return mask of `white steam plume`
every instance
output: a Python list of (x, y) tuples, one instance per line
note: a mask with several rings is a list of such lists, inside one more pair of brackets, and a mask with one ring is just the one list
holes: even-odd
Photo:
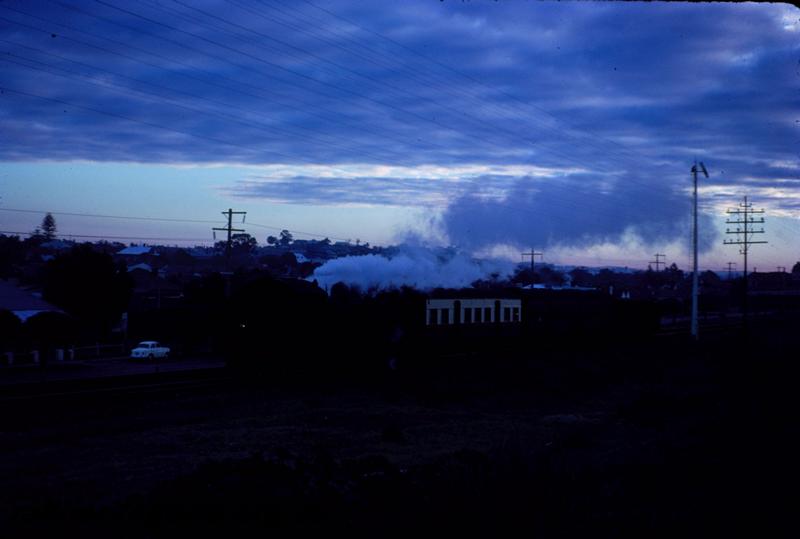
[(468, 287), (478, 279), (491, 279), (495, 274), (500, 278), (505, 278), (512, 274), (514, 267), (513, 262), (500, 260), (477, 260), (450, 250), (435, 252), (428, 248), (403, 246), (399, 253), (390, 258), (379, 255), (370, 255), (346, 257), (331, 260), (319, 267), (309, 279), (316, 279), (320, 286), (328, 288), (338, 282), (357, 286), (363, 290), (397, 288), (403, 286), (409, 286), (423, 290), (439, 287), (452, 288)]

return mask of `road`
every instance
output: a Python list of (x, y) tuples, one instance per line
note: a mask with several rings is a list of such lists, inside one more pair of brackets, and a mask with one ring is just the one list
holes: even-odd
[(224, 367), (224, 362), (221, 358), (209, 357), (183, 358), (171, 358), (166, 360), (146, 361), (133, 361), (126, 357), (115, 357), (80, 361), (53, 362), (43, 367), (38, 365), (29, 365), (5, 366), (0, 368), (0, 388), (25, 384), (30, 384), (106, 378), (199, 370), (220, 368)]
[[(797, 363), (788, 351), (798, 348), (797, 323), (792, 319), (779, 326), (773, 320), (753, 329), (750, 342), (712, 333), (696, 344), (677, 338), (650, 343), (615, 344), (601, 353), (592, 348), (539, 351), (524, 357), (492, 357), (470, 368), (432, 370), (424, 376), (347, 383), (347, 376), (318, 382), (226, 379), (211, 375), (205, 387), (159, 384), (155, 391), (94, 391), (68, 397), (0, 400), (0, 516), (5, 536), (44, 536), (80, 530), (82, 537), (159, 537), (185, 530), (222, 536), (239, 526), (260, 532), (274, 529), (333, 529), (329, 522), (350, 524), (374, 515), (381, 528), (421, 514), (439, 516), (449, 529), (470, 514), (492, 526), (483, 535), (490, 535), (498, 522), (510, 522), (543, 536), (616, 536), (629, 536), (703, 535), (742, 530), (740, 515), (754, 523), (794, 524), (787, 474), (797, 455), (790, 440), (797, 439)], [(190, 359), (143, 367), (109, 359), (109, 372), (193, 364)], [(144, 378), (201, 378), (210, 371), (197, 370)], [(405, 511), (409, 500), (422, 505), (422, 512)], [(297, 515), (297, 520), (280, 520), (280, 514)], [(83, 369), (103, 369), (94, 362)]]

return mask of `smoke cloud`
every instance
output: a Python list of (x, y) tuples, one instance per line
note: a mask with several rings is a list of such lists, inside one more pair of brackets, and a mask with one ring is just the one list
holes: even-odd
[(315, 270), (310, 279), (316, 279), (320, 286), (329, 287), (340, 282), (366, 290), (398, 288), (402, 286), (409, 286), (423, 290), (439, 287), (452, 288), (469, 287), (475, 280), (507, 277), (513, 273), (514, 265), (511, 261), (495, 260), (477, 260), (452, 249), (435, 249), (405, 245), (400, 247), (399, 252), (393, 256), (371, 255), (346, 257), (330, 260)]
[[(621, 243), (632, 235), (646, 245), (666, 244), (682, 238), (690, 242), (691, 210), (691, 197), (666, 183), (633, 178), (604, 178), (584, 173), (542, 180), (528, 177), (518, 178), (502, 198), (488, 198), (481, 192), (468, 193), (455, 200), (443, 213), (440, 225), (452, 244), (472, 252), (500, 244), (545, 247), (587, 247), (603, 243)], [(699, 246), (704, 252), (711, 249), (718, 235), (710, 216), (701, 213)]]

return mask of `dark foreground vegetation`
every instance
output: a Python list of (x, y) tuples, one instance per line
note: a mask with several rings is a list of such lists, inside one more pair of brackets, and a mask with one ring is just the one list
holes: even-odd
[[(91, 342), (158, 339), (187, 355), (209, 353), (226, 357), (229, 366), (218, 382), (192, 388), (107, 391), (42, 398), (0, 394), (0, 536), (150, 537), (256, 535), (357, 530), (381, 536), (413, 529), (493, 535), (508, 531), (544, 536), (711, 536), (791, 530), (797, 431), (798, 296), (782, 274), (773, 291), (750, 297), (751, 323), (746, 332), (736, 314), (743, 289), (705, 277), (700, 312), (721, 314), (714, 328), (705, 325), (699, 345), (678, 331), (664, 331), (664, 318), (679, 322), (688, 311), (685, 276), (677, 270), (633, 274), (573, 272), (572, 282), (584, 289), (524, 289), (508, 282), (478, 282), (470, 289), (421, 292), (410, 289), (365, 293), (338, 283), (328, 290), (284, 272), (242, 268), (233, 273), (203, 272), (164, 279), (84, 246), (59, 254), (40, 266), (41, 296), (64, 311), (39, 313), (22, 322), (10, 312), (0, 312), (0, 352), (40, 351), (44, 362), (49, 352)], [(521, 323), (425, 327), (425, 300), (432, 298), (507, 298), (521, 301)], [(541, 285), (542, 274), (526, 278)]]
[(786, 317), (752, 323), (746, 336), (741, 331), (707, 334), (698, 346), (678, 337), (656, 337), (640, 342), (579, 339), (540, 346), (532, 339), (529, 349), (465, 356), (420, 370), (401, 370), (368, 380), (241, 380), (208, 393), (106, 398), (101, 402), (32, 403), (2, 412), (0, 481), (3, 485), (0, 514), (9, 533), (35, 536), (50, 532), (81, 536), (152, 537), (303, 532), (328, 533), (347, 528), (386, 536), (412, 529), (493, 535), (511, 530), (538, 536), (715, 536), (744, 533), (773, 534), (793, 529), (795, 449), (791, 441), (797, 438), (797, 320)]

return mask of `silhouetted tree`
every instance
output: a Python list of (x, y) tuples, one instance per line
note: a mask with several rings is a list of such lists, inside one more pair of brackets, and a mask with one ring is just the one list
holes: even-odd
[(515, 284), (528, 285), (540, 282), (539, 276), (528, 267), (521, 268), (517, 268), (515, 275), (511, 278), (511, 282)]
[(44, 235), (42, 232), (41, 228), (37, 226), (27, 239), (25, 241), (26, 245), (31, 246), (37, 247), (46, 240)]
[(719, 275), (715, 272), (710, 270), (705, 271), (700, 273), (699, 278), (701, 285), (705, 287), (717, 287), (721, 285), (722, 281)]
[(166, 257), (170, 265), (171, 264), (182, 266), (194, 266), (196, 262), (195, 258), (190, 255), (185, 249), (178, 249), (173, 252), (169, 253)]
[(25, 251), (23, 242), (16, 236), (12, 236), (0, 235), (0, 277), (7, 277), (11, 275), (14, 267), (20, 264), (24, 261), (24, 255)]
[[(250, 254), (257, 248), (257, 240), (249, 234), (245, 233), (240, 233), (231, 235), (231, 254), (235, 256), (238, 255), (243, 255)], [(225, 253), (227, 245), (227, 240), (215, 242), (214, 248), (219, 253)]]
[(541, 266), (539, 273), (539, 277), (542, 283), (549, 285), (558, 286), (563, 285), (565, 279), (563, 274), (557, 271), (550, 267), (546, 266)]
[(22, 323), (19, 318), (10, 311), (4, 309), (0, 311), (0, 351), (12, 351), (18, 342), (21, 331)]
[(278, 238), (274, 236), (271, 235), (267, 237), (267, 240), (266, 240), (269, 245), (273, 245), (277, 244), (278, 240)]
[(575, 268), (569, 272), (572, 282), (572, 286), (589, 287), (593, 285), (593, 277), (590, 272), (583, 268)]
[(684, 272), (678, 268), (678, 267), (674, 262), (665, 270), (668, 283), (673, 286), (677, 286), (683, 283), (685, 276)]
[(57, 228), (55, 220), (51, 213), (47, 213), (42, 221), (41, 228), (42, 234), (47, 241), (51, 240), (55, 238)]
[(296, 268), (298, 264), (296, 256), (293, 253), (289, 252), (280, 256), (281, 261), (285, 267), (292, 269)]
[(77, 328), (75, 322), (71, 317), (59, 312), (41, 312), (27, 319), (24, 325), (23, 331), (27, 338), (30, 345), (41, 352), (40, 361), (45, 364), (54, 349), (66, 346), (75, 342)]
[(58, 256), (49, 262), (45, 268), (43, 288), (43, 298), (81, 319), (94, 325), (97, 330), (108, 330), (119, 318), (122, 312), (127, 309), (133, 286), (132, 280), (123, 267), (117, 267), (109, 254), (95, 252), (90, 244), (82, 244), (73, 248), (70, 252)]
[(280, 245), (287, 246), (293, 241), (293, 236), (290, 231), (289, 231), (285, 229), (280, 232), (280, 237), (279, 241)]
[(232, 235), (232, 250), (234, 254), (249, 254), (255, 251), (257, 244), (257, 239), (246, 233), (240, 233)]
[(792, 273), (795, 274), (800, 274), (800, 261), (796, 262), (798, 263), (795, 263), (792, 269)]

